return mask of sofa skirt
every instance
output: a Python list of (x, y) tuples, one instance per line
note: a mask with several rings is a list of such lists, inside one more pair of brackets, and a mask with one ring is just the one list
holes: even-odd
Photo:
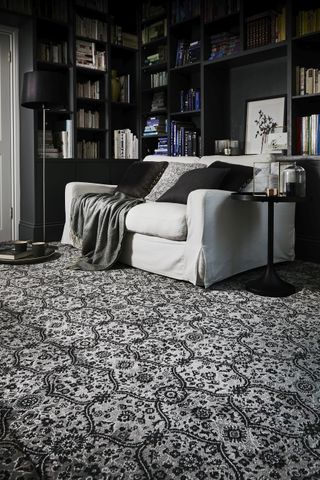
[(121, 254), (119, 261), (128, 265), (154, 273), (181, 280), (186, 280), (185, 267), (185, 251), (186, 241), (177, 241), (135, 233), (131, 233), (127, 232), (125, 238)]

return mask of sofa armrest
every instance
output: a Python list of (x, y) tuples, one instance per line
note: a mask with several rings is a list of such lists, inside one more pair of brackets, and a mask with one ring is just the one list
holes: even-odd
[[(194, 278), (202, 277), (204, 285), (208, 286), (222, 279), (243, 271), (265, 265), (267, 261), (267, 205), (262, 203), (237, 201), (231, 198), (231, 192), (219, 190), (195, 190), (189, 195), (187, 206), (187, 224), (188, 230), (186, 246), (186, 264), (190, 270), (187, 275)], [(292, 202), (275, 204), (274, 225), (274, 262), (290, 260), (294, 259), (295, 219), (295, 206)]]
[(66, 185), (65, 192), (65, 223), (62, 237), (61, 242), (67, 244), (74, 244), (70, 234), (70, 214), (72, 199), (78, 196), (82, 195), (86, 193), (113, 193), (117, 185), (99, 184), (95, 183), (77, 182), (71, 182)]

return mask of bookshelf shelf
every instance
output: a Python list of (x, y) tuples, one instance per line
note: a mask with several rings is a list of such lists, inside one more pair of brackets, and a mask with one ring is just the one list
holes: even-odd
[(274, 59), (286, 56), (287, 48), (287, 43), (288, 42), (284, 41), (276, 44), (270, 44), (266, 46), (250, 49), (245, 50), (238, 53), (227, 55), (215, 60), (205, 60), (203, 63), (204, 67), (220, 67), (226, 65), (230, 68), (243, 66)]
[(136, 103), (126, 102), (116, 102), (112, 101), (111, 104), (112, 107), (119, 109), (133, 109), (137, 108), (137, 104)]
[(142, 67), (142, 71), (145, 72), (151, 72), (160, 70), (160, 71), (167, 68), (167, 62), (157, 62), (159, 63), (155, 63), (155, 64)]
[(208, 21), (204, 21), (204, 26), (205, 28), (218, 25), (222, 23), (229, 23), (238, 21), (240, 13), (239, 11), (232, 13), (218, 17), (211, 19), (213, 20)]
[(200, 15), (199, 15), (192, 17), (176, 23), (172, 23), (169, 28), (173, 31), (175, 31), (179, 29), (183, 29), (197, 22), (200, 23)]
[(164, 90), (168, 89), (167, 88), (167, 85), (162, 85), (162, 86), (150, 88), (143, 89), (141, 92), (144, 93), (150, 93), (159, 91)]
[(100, 45), (105, 45), (106, 43), (106, 42), (102, 40), (96, 39), (89, 37), (82, 36), (77, 34), (76, 37), (77, 40), (82, 40), (87, 42), (91, 42)]
[(199, 70), (201, 65), (201, 64), (200, 60), (199, 62), (188, 63), (180, 66), (177, 66), (170, 68), (171, 73), (172, 72), (191, 72)]
[(298, 36), (294, 36), (292, 39), (293, 42), (298, 43), (316, 43), (320, 42), (320, 31), (317, 31), (313, 32)]
[(120, 52), (133, 53), (133, 54), (137, 53), (137, 49), (129, 47), (126, 46), (113, 43), (112, 42), (110, 46), (112, 50), (118, 50)]
[(296, 102), (302, 102), (311, 103), (320, 102), (320, 93), (314, 93), (312, 94), (296, 95), (292, 96), (292, 100)]
[(81, 132), (91, 132), (100, 133), (104, 133), (108, 130), (107, 129), (99, 128), (81, 127), (78, 127), (77, 130)]
[(188, 111), (183, 111), (171, 112), (170, 115), (173, 116), (177, 117), (182, 116), (201, 115), (201, 110), (186, 110)]
[(167, 42), (167, 37), (160, 37), (158, 38), (153, 40), (149, 42), (142, 44), (142, 48), (145, 49), (147, 49)]
[(156, 15), (146, 18), (142, 18), (141, 22), (141, 26), (143, 27), (156, 22), (164, 19), (165, 18), (165, 14), (163, 13), (159, 13), (161, 14)]
[(106, 74), (107, 72), (104, 70), (97, 69), (93, 68), (83, 67), (85, 66), (76, 65), (76, 69), (80, 72), (81, 72), (89, 74), (89, 73), (95, 75), (100, 75), (102, 76)]
[(103, 105), (108, 101), (105, 99), (98, 99), (86, 97), (77, 97), (77, 102), (80, 103), (92, 104), (99, 105)]
[(157, 109), (159, 110), (154, 110), (146, 111), (142, 113), (142, 117), (153, 116), (166, 114), (167, 113), (167, 109)]

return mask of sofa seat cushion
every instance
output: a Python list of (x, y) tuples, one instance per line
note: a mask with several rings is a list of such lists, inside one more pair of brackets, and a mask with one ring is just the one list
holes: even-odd
[(186, 238), (187, 233), (186, 212), (186, 205), (171, 203), (165, 203), (147, 202), (134, 206), (128, 213), (126, 219), (126, 229), (131, 232), (173, 240), (184, 241)]

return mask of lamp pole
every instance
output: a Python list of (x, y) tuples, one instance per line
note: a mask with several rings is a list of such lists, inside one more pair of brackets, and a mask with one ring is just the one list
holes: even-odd
[(42, 192), (43, 200), (42, 198), (43, 204), (42, 203), (43, 209), (43, 242), (47, 241), (46, 240), (46, 164), (45, 159), (46, 161), (45, 154), (45, 145), (46, 137), (45, 139), (46, 127), (46, 109), (43, 103), (42, 108), (43, 116), (42, 114), (43, 128), (43, 132), (42, 159)]
[(59, 72), (36, 70), (35, 71), (25, 72), (24, 74), (21, 101), (21, 106), (40, 111), (42, 108), (42, 120), (43, 124), (42, 137), (42, 201), (43, 241), (46, 242), (46, 110), (53, 110), (59, 107), (65, 107), (68, 103), (67, 75)]

